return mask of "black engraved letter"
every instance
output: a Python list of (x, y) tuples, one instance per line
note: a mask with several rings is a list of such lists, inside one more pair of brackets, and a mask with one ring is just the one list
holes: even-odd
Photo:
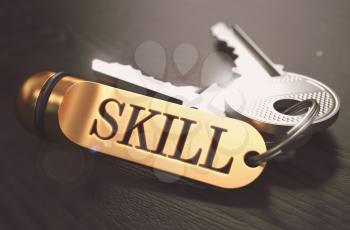
[(92, 127), (91, 127), (89, 135), (93, 135), (94, 134), (99, 138), (103, 140), (107, 140), (110, 139), (116, 135), (118, 129), (118, 125), (115, 119), (107, 112), (106, 107), (108, 103), (113, 102), (117, 104), (119, 108), (119, 117), (122, 114), (125, 106), (125, 103), (121, 103), (114, 99), (112, 99), (111, 98), (103, 101), (99, 107), (99, 113), (104, 120), (111, 126), (112, 130), (110, 134), (106, 136), (102, 136), (98, 133), (97, 128), (97, 119), (94, 119), (94, 121)]
[(171, 158), (172, 158), (188, 163), (196, 165), (198, 163), (202, 149), (200, 148), (198, 149), (196, 153), (192, 158), (188, 159), (183, 159), (181, 158), (188, 134), (192, 124), (196, 124), (197, 122), (183, 118), (180, 119), (184, 121), (184, 124), (181, 132), (181, 134), (176, 147), (175, 154), (172, 156), (168, 156)]
[(227, 132), (227, 130), (225, 129), (213, 126), (210, 127), (215, 130), (212, 138), (211, 145), (210, 143), (208, 154), (205, 163), (200, 165), (200, 166), (217, 171), (223, 173), (228, 174), (231, 168), (233, 161), (233, 157), (231, 157), (227, 163), (223, 167), (219, 168), (214, 168), (213, 165), (214, 158), (216, 153), (221, 136), (223, 132)]
[(137, 123), (136, 122), (138, 118), (139, 114), (141, 110), (145, 110), (145, 108), (135, 105), (130, 104), (130, 105), (133, 109), (133, 111), (127, 127), (126, 132), (122, 140), (117, 142), (118, 143), (131, 146), (129, 143), (132, 134), (135, 129), (138, 131), (138, 134), (140, 146), (136, 147), (143, 150), (150, 151), (147, 147), (146, 139), (145, 136), (144, 123), (156, 115), (160, 114), (160, 112), (152, 110), (149, 110), (150, 114)]
[(152, 153), (156, 153), (165, 156), (165, 155), (163, 152), (167, 139), (168, 138), (170, 129), (172, 125), (174, 119), (178, 119), (178, 117), (173, 115), (164, 113), (163, 115), (166, 116), (166, 119), (159, 142), (157, 146), (156, 150), (152, 151)]

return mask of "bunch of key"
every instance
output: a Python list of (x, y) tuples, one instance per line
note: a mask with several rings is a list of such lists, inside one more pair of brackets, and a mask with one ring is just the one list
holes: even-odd
[(117, 63), (108, 63), (97, 59), (93, 60), (92, 69), (104, 77), (100, 79), (105, 83), (139, 93), (150, 95), (155, 97), (202, 110), (218, 115), (239, 119), (248, 122), (266, 137), (266, 142), (273, 143), (299, 122), (303, 117), (303, 110), (296, 113), (289, 113), (288, 108), (299, 102), (309, 99), (313, 99), (318, 103), (320, 108), (315, 118), (304, 135), (309, 136), (315, 132), (322, 130), (334, 123), (339, 112), (340, 102), (334, 91), (324, 84), (312, 78), (298, 74), (285, 71), (282, 65), (274, 64), (239, 26), (235, 25), (230, 27), (221, 22), (211, 27), (211, 34), (220, 42), (224, 42), (238, 57), (233, 61), (236, 67), (232, 69), (236, 77), (224, 84), (215, 83), (203, 89), (195, 86), (176, 86), (170, 83), (158, 80), (154, 77), (143, 75), (141, 71), (128, 66)]

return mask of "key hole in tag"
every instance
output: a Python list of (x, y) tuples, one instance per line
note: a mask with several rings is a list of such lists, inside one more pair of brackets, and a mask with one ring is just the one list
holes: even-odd
[(291, 116), (298, 116), (303, 114), (307, 112), (308, 108), (301, 109), (296, 112), (290, 113), (285, 111), (288, 111), (288, 107), (289, 108), (295, 105), (300, 102), (299, 100), (291, 99), (281, 99), (277, 101), (273, 104), (274, 109), (280, 113)]
[(260, 165), (255, 164), (250, 161), (249, 162), (249, 158), (259, 155), (260, 154), (254, 151), (250, 151), (246, 153), (244, 157), (244, 162), (248, 167), (255, 168), (259, 166)]

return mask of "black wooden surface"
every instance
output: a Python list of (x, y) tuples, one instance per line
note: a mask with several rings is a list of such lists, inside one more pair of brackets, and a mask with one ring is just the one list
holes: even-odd
[[(349, 100), (350, 66), (350, 4), (348, 0), (300, 0), (286, 1), (274, 0), (254, 1), (250, 0), (230, 1), (186, 0), (172, 1), (152, 0), (144, 1), (128, 0), (118, 1), (106, 0), (96, 1), (88, 0), (31, 1), (1, 0), (0, 5), (0, 109), (0, 229), (214, 229), (349, 229), (350, 195), (350, 144), (349, 140), (350, 116)], [(69, 144), (45, 142), (23, 129), (17, 121), (14, 110), (14, 102), (19, 85), (29, 74), (43, 70), (63, 70), (86, 79), (95, 79), (90, 68), (91, 60), (96, 57), (110, 61), (116, 61), (136, 66), (135, 51), (144, 41), (155, 41), (165, 49), (167, 61), (162, 60), (150, 53), (148, 60), (165, 65), (164, 79), (177, 83), (201, 85), (201, 66), (207, 56), (216, 50), (215, 41), (208, 32), (209, 27), (216, 22), (239, 23), (275, 62), (284, 64), (287, 70), (311, 76), (326, 83), (338, 93), (342, 102), (341, 112), (336, 124), (327, 130), (316, 135), (289, 160), (271, 162), (258, 180), (246, 188), (232, 191), (215, 189), (201, 184), (161, 174), (152, 170), (110, 157), (83, 150)], [(189, 43), (199, 51), (199, 60), (189, 73), (182, 77), (173, 61), (173, 51), (181, 43)]]

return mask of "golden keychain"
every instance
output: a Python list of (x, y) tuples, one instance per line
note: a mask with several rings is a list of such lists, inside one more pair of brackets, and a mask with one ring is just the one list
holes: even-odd
[[(218, 116), (192, 108), (98, 83), (86, 81), (61, 73), (42, 72), (31, 76), (22, 86), (18, 100), (18, 110), (20, 118), (24, 125), (41, 136), (49, 139), (54, 136), (63, 135), (71, 141), (83, 147), (133, 162), (223, 188), (239, 188), (252, 182), (260, 175), (266, 164), (261, 159), (267, 159), (279, 153), (284, 145), (308, 127), (317, 108), (309, 111), (299, 126), (294, 127), (286, 138), (276, 148), (266, 151), (265, 143), (259, 132), (246, 122), (230, 118)], [(253, 165), (247, 163), (247, 156), (258, 163)]]

